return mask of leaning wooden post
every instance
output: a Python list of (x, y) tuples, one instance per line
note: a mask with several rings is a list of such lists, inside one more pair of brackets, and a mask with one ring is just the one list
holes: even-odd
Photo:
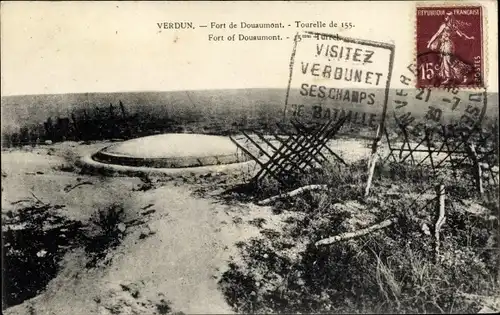
[(469, 143), (466, 147), (469, 155), (473, 163), (473, 167), (476, 185), (477, 190), (481, 196), (484, 192), (484, 189), (482, 181), (482, 171), (477, 154), (477, 153), (473, 144)]
[(377, 129), (376, 136), (372, 144), (372, 148), (371, 155), (369, 159), (368, 168), (368, 177), (366, 185), (365, 192), (364, 196), (367, 197), (368, 196), (372, 181), (375, 168), (378, 155), (377, 156), (378, 145), (379, 147), (381, 141), (381, 137), (379, 136), (381, 127), (380, 123)]
[[(495, 153), (497, 157), (500, 156), (500, 146), (498, 133), (499, 131), (499, 121), (498, 116), (495, 120), (493, 127), (494, 145), (495, 149)], [(498, 268), (497, 273), (497, 284), (500, 285), (500, 268)], [(500, 239), (500, 229), (497, 229), (497, 240)], [(497, 209), (497, 217), (500, 217), (500, 209), (498, 206)]]
[(438, 196), (438, 201), (436, 209), (437, 214), (436, 217), (437, 217), (434, 230), (435, 242), (435, 261), (437, 262), (439, 261), (440, 247), (440, 233), (441, 227), (445, 221), (445, 189), (444, 185), (438, 185), (436, 188), (437, 198)]
[[(377, 150), (382, 139), (381, 134), (385, 131), (385, 126), (387, 110), (387, 101), (389, 98), (389, 89), (386, 89), (385, 96), (386, 101), (384, 102), (384, 106), (382, 111), (381, 120), (379, 124), (377, 129), (376, 136), (372, 145), (372, 152), (369, 164), (369, 171), (367, 183), (365, 191), (365, 199), (369, 195), (369, 191), (373, 177), (374, 172), (377, 160)], [(391, 72), (388, 72), (387, 82), (391, 82)], [(394, 54), (391, 54), (390, 61), (391, 65), (394, 61)]]

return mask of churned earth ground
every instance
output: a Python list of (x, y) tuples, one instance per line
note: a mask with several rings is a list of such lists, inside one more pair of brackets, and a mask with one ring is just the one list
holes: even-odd
[[(424, 175), (387, 168), (380, 168), (374, 184), (374, 197), (365, 202), (360, 201), (366, 157), (369, 153), (369, 144), (354, 140), (338, 140), (335, 145), (350, 166), (324, 175), (304, 178), (304, 183), (332, 183), (327, 192), (314, 192), (265, 206), (257, 206), (255, 202), (276, 193), (273, 183), (250, 191), (243, 186), (253, 170), (247, 165), (232, 170), (141, 176), (105, 176), (81, 169), (79, 158), (107, 146), (109, 142), (70, 142), (2, 150), (2, 207), (4, 263), (9, 279), (3, 282), (12, 291), (4, 296), (5, 314), (155, 314), (182, 313), (292, 312), (423, 311), (477, 311), (486, 305), (494, 309), (495, 303), (487, 303), (497, 290), (493, 277), (498, 259), (491, 251), (473, 249), (477, 247), (495, 246), (497, 240), (492, 233), (498, 228), (497, 205), (483, 202), (470, 194), (470, 204), (477, 204), (481, 218), (471, 215), (469, 206), (459, 207), (457, 216), (444, 228), (451, 242), (444, 246), (446, 254), (457, 251), (447, 265), (436, 267), (428, 260), (426, 242), (419, 225), (404, 220), (412, 216), (407, 213), (400, 220), (412, 228), (405, 229), (398, 227), (368, 237), (320, 249), (310, 247), (319, 239), (374, 224), (409, 206), (412, 199), (392, 200), (401, 194), (418, 195), (426, 184)], [(451, 294), (457, 284), (465, 297)], [(444, 272), (450, 275), (440, 282), (434, 278)], [(460, 195), (466, 187), (457, 186), (455, 194)], [(419, 214), (418, 219), (425, 222), (427, 216)], [(390, 174), (401, 174), (392, 179)]]
[[(38, 288), (24, 288), (13, 285), (7, 288), (19, 290), (3, 300), (13, 307), (3, 310), (8, 314), (24, 314), (28, 312), (56, 314), (137, 314), (179, 311), (187, 313), (231, 313), (232, 311), (217, 286), (217, 279), (224, 270), (231, 255), (236, 255), (235, 244), (257, 234), (259, 229), (250, 222), (264, 216), (272, 226), (274, 220), (270, 208), (238, 203), (228, 204), (210, 197), (206, 192), (220, 189), (232, 182), (241, 181), (242, 172), (248, 172), (248, 167), (232, 173), (180, 174), (170, 176), (141, 178), (135, 177), (86, 174), (77, 166), (78, 158), (94, 152), (110, 143), (88, 143), (65, 142), (58, 144), (5, 150), (2, 154), (2, 215), (5, 222), (3, 232), (27, 230), (20, 219), (33, 214), (25, 210), (41, 209), (70, 222), (79, 222), (78, 232), (63, 234), (63, 238), (79, 238), (73, 245), (64, 244), (55, 247), (48, 243), (55, 239), (35, 243), (36, 233), (18, 234), (17, 244), (8, 244), (9, 238), (3, 237), (7, 265), (22, 262), (34, 274), (46, 272), (47, 263), (32, 264), (27, 261), (53, 258), (57, 267), (51, 265), (52, 275), (47, 275), (37, 282)], [(107, 247), (96, 262), (86, 250), (88, 243), (76, 234), (95, 233), (102, 224), (113, 225), (107, 230), (118, 230), (111, 237), (120, 238), (118, 245)], [(11, 277), (8, 282), (23, 282), (26, 287), (31, 279), (22, 280), (24, 270), (15, 275), (10, 273), (6, 270)], [(104, 218), (113, 206), (122, 209), (115, 217), (96, 219), (96, 212)], [(47, 222), (48, 215), (40, 219), (40, 226), (33, 224), (33, 231)], [(55, 224), (45, 230), (57, 229)], [(29, 241), (37, 244), (30, 248)]]

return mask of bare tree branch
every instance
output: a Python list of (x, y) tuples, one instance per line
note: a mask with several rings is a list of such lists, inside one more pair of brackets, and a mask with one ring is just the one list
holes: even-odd
[(391, 218), (374, 225), (367, 228), (352, 232), (345, 233), (335, 236), (321, 240), (315, 243), (316, 246), (329, 245), (339, 241), (359, 237), (370, 233), (387, 227), (397, 222), (397, 218)]
[(39, 202), (44, 205), (46, 204), (41, 200), (31, 191), (30, 190), (31, 195)]
[(287, 198), (295, 196), (302, 193), (306, 191), (321, 190), (327, 190), (329, 186), (325, 185), (308, 185), (286, 193), (277, 195), (257, 202), (257, 205), (267, 205), (279, 199)]
[(77, 184), (73, 186), (71, 186), (64, 188), (65, 193), (66, 192), (69, 192), (79, 186), (84, 185), (93, 185), (93, 183), (89, 181), (84, 181), (86, 182), (82, 182)]

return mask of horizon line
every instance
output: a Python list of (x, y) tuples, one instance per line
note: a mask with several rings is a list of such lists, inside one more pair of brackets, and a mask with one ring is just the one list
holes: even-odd
[(287, 88), (271, 87), (256, 87), (248, 88), (243, 87), (239, 88), (226, 88), (228, 89), (220, 88), (216, 88), (208, 89), (210, 88), (190, 89), (186, 89), (164, 90), (132, 90), (110, 91), (101, 91), (79, 92), (62, 92), (48, 93), (44, 93), (32, 94), (34, 93), (26, 94), (10, 94), (6, 95), (2, 94), (1, 97), (24, 96), (32, 96), (53, 95), (57, 95), (80, 94), (103, 94), (126, 93), (151, 93), (180, 92), (203, 91), (229, 90), (238, 90), (261, 89), (285, 89)]
[[(0, 95), (1, 98), (8, 97), (36, 96), (44, 96), (65, 95), (88, 94), (105, 94), (128, 93), (157, 93), (180, 92), (185, 92), (208, 91), (218, 91), (222, 90), (226, 91), (231, 90), (256, 90), (260, 89), (277, 90), (287, 90), (287, 87), (254, 87), (248, 88), (242, 87), (240, 88), (226, 88), (228, 89), (220, 88), (215, 88), (187, 89), (183, 90), (179, 89), (173, 90), (133, 90), (111, 91), (101, 91), (79, 92), (62, 92), (50, 93), (28, 94), (18, 94)], [(486, 91), (486, 93), (494, 93), (498, 94), (498, 91)], [(415, 87), (410, 87), (404, 89), (418, 89)], [(391, 90), (395, 89), (398, 90), (401, 88), (388, 88)]]

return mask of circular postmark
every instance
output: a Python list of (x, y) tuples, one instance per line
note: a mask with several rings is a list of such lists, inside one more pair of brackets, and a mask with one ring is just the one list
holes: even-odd
[[(424, 67), (418, 66), (428, 64), (428, 60), (436, 60), (436, 53), (432, 52), (427, 52), (418, 55), (415, 63), (408, 65), (406, 73), (400, 75), (397, 80), (409, 87), (394, 91), (393, 98), (390, 103), (392, 108), (392, 116), (390, 112), (388, 118), (392, 117), (396, 125), (410, 130), (425, 128), (441, 128), (446, 127), (450, 129), (470, 132), (481, 126), (487, 107), (487, 93), (486, 88), (478, 86), (474, 87), (462, 87), (454, 81), (450, 81), (445, 84), (439, 80), (433, 81), (433, 86), (414, 87), (419, 77), (431, 73)], [(472, 67), (466, 67), (464, 74), (469, 79), (474, 75)], [(465, 65), (471, 65), (461, 60)], [(432, 71), (439, 71), (439, 69), (432, 69)], [(478, 78), (481, 83), (483, 78)]]

